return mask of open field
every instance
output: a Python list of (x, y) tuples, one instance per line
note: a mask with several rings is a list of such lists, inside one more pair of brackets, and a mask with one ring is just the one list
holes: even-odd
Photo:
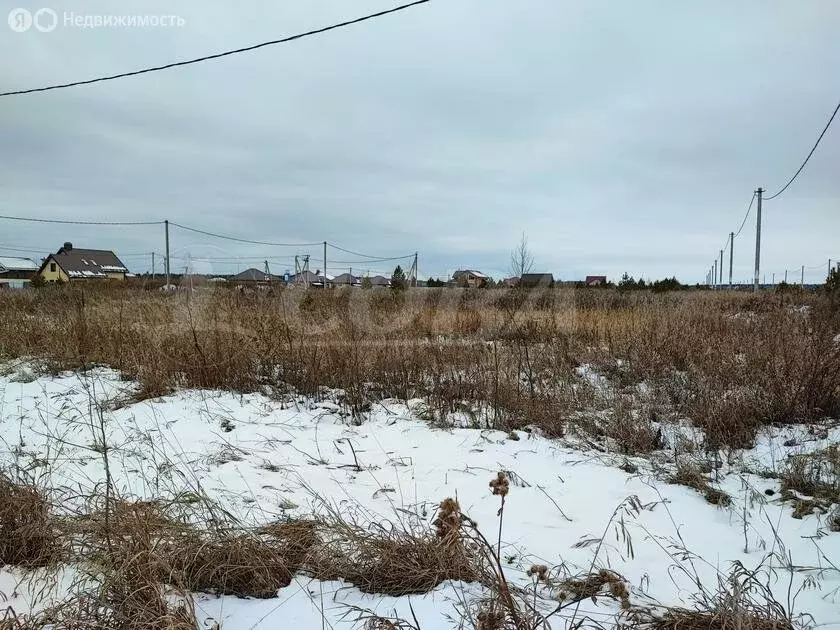
[(764, 628), (816, 627), (840, 622), (840, 343), (838, 304), (822, 294), (665, 293), (556, 290), (292, 291), (244, 294), (226, 290), (171, 294), (126, 287), (90, 288), (74, 285), (0, 296), (0, 437), (3, 441), (0, 486), (0, 588), (10, 609), (0, 628), (244, 628), (313, 627), (532, 629), (547, 627)]

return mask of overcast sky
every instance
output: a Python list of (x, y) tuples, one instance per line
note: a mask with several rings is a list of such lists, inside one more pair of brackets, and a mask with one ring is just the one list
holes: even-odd
[[(600, 273), (701, 281), (730, 232), (738, 229), (754, 188), (779, 189), (801, 163), (840, 97), (840, 3), (835, 0), (716, 0), (701, 2), (586, 0), (434, 0), (427, 4), (343, 30), (198, 65), (83, 87), (0, 99), (0, 214), (90, 220), (169, 220), (242, 238), (289, 242), (330, 241), (359, 252), (390, 257), (420, 251), (420, 277), (471, 267), (501, 277), (522, 231), (527, 233), (538, 269), (567, 280)], [(52, 2), (60, 21), (53, 33), (11, 31), (5, 15), (17, 5), (35, 11), (42, 3), (0, 0), (0, 91), (36, 87), (161, 64), (281, 37), (394, 6), (400, 0), (100, 1)], [(822, 280), (827, 259), (840, 257), (840, 121), (829, 132), (803, 175), (778, 199), (764, 204), (762, 270), (768, 274), (819, 264), (805, 279)], [(33, 248), (32, 257), (56, 249), (67, 239), (78, 246), (115, 249), (135, 272), (149, 269), (152, 251), (163, 252), (162, 227), (100, 228), (0, 222), (0, 255)], [(227, 242), (172, 229), (173, 269), (192, 257), (196, 270), (219, 273), (248, 267), (270, 255), (272, 271), (283, 272), (296, 252), (321, 257), (320, 247), (279, 248)], [(63, 25), (63, 12), (79, 15), (179, 15), (184, 27), (80, 29)], [(755, 236), (754, 214), (735, 243), (735, 280), (752, 276)], [(363, 264), (350, 254), (330, 253), (329, 270), (389, 271), (394, 263)]]

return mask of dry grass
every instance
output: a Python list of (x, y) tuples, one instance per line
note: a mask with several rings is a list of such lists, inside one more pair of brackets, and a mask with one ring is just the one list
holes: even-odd
[(840, 446), (832, 445), (824, 449), (804, 454), (795, 455), (789, 458), (787, 465), (780, 475), (782, 492), (794, 492), (827, 503), (840, 503)]
[(146, 501), (114, 501), (107, 513), (101, 511), (79, 519), (74, 527), (83, 554), (96, 562), (103, 571), (119, 573), (127, 570), (144, 576), (155, 584), (166, 584), (183, 591), (261, 598), (274, 597), (280, 589), (288, 585), (297, 567), (290, 562), (298, 553), (296, 548), (286, 555), (287, 547), (280, 538), (219, 521), (200, 523), (201, 512), (180, 504)]
[(54, 564), (61, 559), (61, 545), (49, 503), (35, 486), (14, 481), (5, 473), (0, 473), (0, 563), (30, 568), (42, 567)]
[(661, 429), (653, 424), (651, 410), (643, 406), (635, 413), (633, 407), (634, 401), (621, 396), (613, 405), (601, 427), (605, 435), (615, 443), (615, 450), (625, 455), (643, 455), (664, 447)]
[[(34, 357), (50, 370), (109, 364), (140, 384), (136, 397), (155, 396), (183, 386), (322, 396), (321, 386), (343, 389), (342, 405), (360, 422), (373, 401), (388, 397), (426, 399), (431, 421), (446, 425), (456, 413), (479, 425), (508, 431), (533, 425), (552, 438), (564, 435), (571, 424), (625, 455), (644, 454), (664, 447), (658, 427), (671, 416), (686, 417), (703, 430), (706, 450), (748, 447), (766, 424), (803, 422), (840, 412), (840, 345), (832, 340), (840, 329), (837, 312), (826, 308), (820, 296), (757, 296), (693, 292), (676, 295), (622, 294), (609, 291), (411, 291), (403, 295), (374, 291), (290, 291), (245, 295), (225, 290), (166, 295), (121, 286), (105, 290), (75, 285), (0, 296), (0, 359)], [(284, 522), (253, 530), (183, 505), (106, 499), (89, 513), (56, 521), (40, 490), (3, 476), (0, 480), (0, 561), (26, 566), (47, 566), (63, 553), (87, 566), (97, 579), (64, 604), (19, 627), (161, 630), (195, 627), (189, 594), (194, 591), (250, 597), (272, 597), (297, 574), (346, 581), (364, 592), (396, 596), (427, 592), (446, 580), (481, 581), (493, 597), (470, 617), (481, 630), (530, 627), (527, 602), (506, 582), (497, 544), (487, 542), (452, 499), (444, 502), (431, 529), (418, 523), (379, 523), (329, 512), (325, 518)], [(646, 622), (655, 628), (790, 628), (788, 620), (777, 611), (729, 597), (695, 610), (672, 609)], [(838, 498), (837, 449), (792, 458), (782, 478), (785, 490), (802, 495), (796, 508), (800, 515)], [(570, 601), (606, 595), (630, 606), (625, 581), (610, 571), (592, 571), (565, 580), (561, 588)], [(730, 499), (694, 467), (682, 464), (671, 480), (698, 490), (713, 505), (729, 505)], [(592, 365), (606, 382), (594, 385), (574, 372), (582, 363)], [(377, 618), (378, 628), (413, 627)]]
[(363, 592), (398, 596), (428, 592), (447, 580), (472, 582), (481, 579), (483, 573), (478, 555), (471, 551), (463, 535), (460, 509), (454, 500), (448, 499), (443, 502), (433, 530), (401, 523), (356, 522), (334, 512), (319, 523), (321, 544), (310, 552), (308, 560), (302, 564), (303, 571), (323, 580), (343, 579)]
[(292, 575), (280, 547), (249, 533), (234, 533), (218, 534), (210, 532), (172, 541), (170, 545), (158, 551), (161, 565), (159, 570), (160, 580), (180, 586), (190, 591), (242, 597), (265, 598), (275, 597), (278, 591), (291, 583)]
[(674, 608), (667, 611), (660, 617), (650, 622), (645, 627), (654, 630), (793, 630), (793, 626), (789, 620), (785, 619), (770, 618), (745, 611), (716, 610), (710, 611), (702, 611)]
[(560, 582), (558, 586), (559, 591), (558, 596), (559, 601), (563, 602), (590, 599), (595, 602), (599, 596), (612, 598), (619, 601), (622, 609), (629, 609), (630, 605), (629, 592), (626, 580), (616, 572), (604, 569), (584, 575), (568, 578)]
[(728, 494), (721, 490), (713, 487), (706, 478), (697, 468), (685, 463), (678, 464), (676, 473), (669, 478), (669, 483), (686, 486), (694, 489), (704, 496), (707, 502), (718, 507), (724, 507), (730, 505), (732, 500)]
[[(807, 619), (798, 618), (774, 597), (770, 586), (773, 582), (773, 578), (759, 570), (761, 566), (751, 571), (736, 561), (730, 575), (719, 575), (717, 589), (711, 592), (705, 591), (694, 597), (696, 603), (693, 608), (675, 607), (653, 609), (637, 607), (631, 611), (627, 627), (638, 630), (791, 630), (809, 626)], [(766, 582), (759, 579), (763, 574), (767, 577)]]
[[(343, 405), (361, 420), (373, 401), (386, 397), (426, 399), (436, 421), (445, 424), (458, 409), (474, 409), (483, 425), (506, 431), (534, 424), (552, 436), (563, 436), (570, 418), (582, 409), (597, 412), (607, 409), (593, 394), (595, 388), (579, 379), (573, 369), (585, 362), (595, 366), (616, 389), (629, 391), (644, 382), (652, 397), (705, 430), (709, 448), (750, 446), (759, 427), (769, 423), (806, 421), (840, 412), (840, 346), (832, 340), (840, 329), (840, 315), (819, 295), (762, 295), (696, 292), (658, 294), (562, 289), (527, 292), (499, 290), (412, 290), (403, 295), (373, 290), (279, 290), (246, 294), (220, 289), (168, 295), (129, 286), (72, 285), (0, 295), (0, 358), (37, 357), (52, 370), (99, 364), (110, 365), (141, 384), (136, 397), (156, 396), (181, 386), (320, 395), (319, 386), (344, 389)], [(620, 423), (621, 412), (605, 430), (629, 454), (657, 448), (656, 431), (647, 423)]]
[(165, 516), (160, 504), (146, 501), (133, 503), (120, 501), (113, 504), (108, 510), (59, 521), (57, 528), (65, 547), (73, 552), (66, 560), (85, 569), (71, 589), (71, 595), (65, 600), (29, 617), (17, 619), (12, 628), (27, 630), (48, 627), (57, 630), (193, 630), (197, 625), (190, 595), (184, 589), (168, 588), (160, 578), (164, 562), (159, 546), (183, 526)]
[[(364, 592), (394, 596), (429, 592), (445, 580), (473, 581), (482, 578), (481, 556), (471, 551), (462, 528), (464, 521), (456, 501), (445, 501), (433, 528), (408, 527), (398, 524), (358, 523), (332, 510), (327, 518), (279, 522), (253, 530), (209, 518), (207, 506), (161, 501), (131, 501), (112, 499), (102, 505), (100, 496), (94, 501), (99, 507), (92, 512), (58, 520), (53, 528), (46, 501), (33, 486), (5, 483), (13, 488), (14, 506), (24, 508), (23, 515), (3, 529), (5, 549), (17, 552), (6, 560), (25, 567), (40, 566), (43, 559), (55, 560), (54, 550), (59, 544), (72, 551), (65, 560), (86, 569), (67, 600), (29, 618), (10, 618), (1, 626), (23, 630), (45, 627), (70, 630), (179, 630), (197, 627), (190, 593), (200, 592), (241, 597), (271, 598), (288, 585), (296, 572), (324, 580), (343, 580)], [(54, 530), (57, 534), (48, 544), (32, 533)]]

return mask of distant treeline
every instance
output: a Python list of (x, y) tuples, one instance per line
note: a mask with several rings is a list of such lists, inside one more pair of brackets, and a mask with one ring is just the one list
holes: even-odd
[[(625, 273), (617, 284), (611, 281), (594, 285), (588, 285), (583, 281), (555, 281), (552, 286), (559, 287), (566, 287), (600, 289), (618, 289), (622, 291), (639, 290), (649, 290), (655, 292), (677, 291), (691, 288), (681, 283), (674, 277), (647, 282), (643, 279), (636, 280), (631, 276)], [(453, 283), (441, 279), (429, 278), (425, 286), (436, 288), (450, 286), (458, 286)], [(493, 288), (508, 286), (489, 278), (480, 284), (478, 288)]]

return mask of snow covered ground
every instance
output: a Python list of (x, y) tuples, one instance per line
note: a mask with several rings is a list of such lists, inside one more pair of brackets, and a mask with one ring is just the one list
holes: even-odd
[[(498, 471), (506, 471), (512, 482), (504, 515), (502, 553), (511, 582), (529, 584), (525, 572), (532, 564), (563, 565), (572, 573), (589, 570), (597, 546), (586, 541), (607, 534), (594, 566), (611, 568), (625, 576), (633, 587), (632, 598), (653, 598), (667, 605), (688, 605), (697, 588), (689, 576), (695, 573), (712, 589), (736, 560), (749, 568), (761, 565), (777, 569), (770, 586), (779, 601), (811, 616), (818, 625), (840, 622), (840, 573), (829, 564), (840, 565), (840, 534), (828, 532), (820, 515), (791, 519), (792, 505), (779, 502), (779, 481), (742, 471), (780, 468), (787, 454), (821, 446), (840, 438), (837, 428), (814, 439), (805, 428), (790, 428), (761, 437), (760, 445), (723, 469), (719, 486), (734, 498), (729, 508), (714, 507), (693, 489), (664, 482), (669, 463), (630, 459), (639, 471), (632, 475), (617, 466), (625, 460), (523, 432), (516, 435), (472, 429), (434, 430), (417, 418), (420, 401), (376, 405), (361, 424), (353, 423), (335, 403), (303, 400), (280, 402), (259, 394), (187, 390), (164, 398), (124, 404), (135, 385), (108, 369), (34, 378), (22, 363), (0, 378), (0, 435), (2, 464), (24, 467), (54, 487), (79, 485), (91, 489), (106, 477), (98, 434), (100, 412), (105, 427), (114, 483), (125, 496), (148, 497), (202, 489), (243, 522), (257, 524), (323, 511), (324, 502), (386, 520), (413, 518), (429, 524), (441, 499), (455, 497), (488, 537), (496, 538), (499, 502), (487, 486)], [(199, 618), (224, 629), (352, 627), (355, 619), (352, 606), (410, 618), (409, 601), (424, 629), (453, 628), (457, 602), (482, 591), (477, 584), (445, 583), (429, 594), (397, 598), (367, 595), (346, 584), (298, 578), (275, 599), (253, 600), (198, 595)], [(38, 605), (18, 568), (0, 570), (0, 591), (18, 614)], [(633, 495), (646, 507), (639, 514), (620, 511), (633, 548), (616, 532), (614, 512)], [(580, 611), (599, 621), (609, 620), (618, 607), (586, 600)], [(789, 558), (796, 570), (782, 570), (780, 558)]]

